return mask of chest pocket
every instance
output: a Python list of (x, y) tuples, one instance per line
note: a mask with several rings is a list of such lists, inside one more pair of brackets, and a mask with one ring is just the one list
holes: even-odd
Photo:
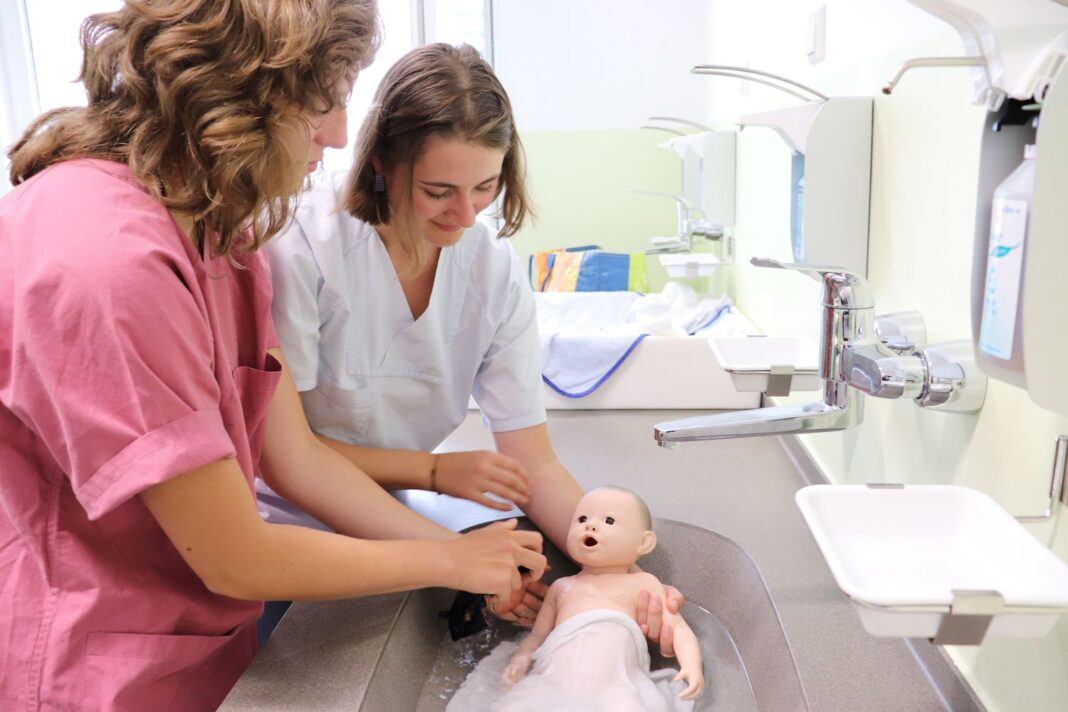
[(344, 388), (324, 380), (319, 383), (315, 389), (301, 393), (302, 403), (310, 425), (317, 433), (345, 442), (362, 442), (368, 432), (375, 402), (375, 392), (371, 386)]
[(281, 365), (273, 356), (267, 354), (266, 370), (243, 366), (236, 367), (233, 372), (234, 384), (241, 404), (249, 445), (252, 463), (258, 462), (263, 442), (263, 427), (265, 416), (281, 377)]

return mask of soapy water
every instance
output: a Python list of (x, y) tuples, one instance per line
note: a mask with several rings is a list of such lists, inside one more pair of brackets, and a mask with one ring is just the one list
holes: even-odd
[[(704, 666), (705, 690), (695, 703), (694, 712), (757, 712), (756, 701), (743, 663), (734, 642), (726, 628), (708, 611), (687, 602), (681, 611), (700, 642)], [(445, 634), (429, 676), (423, 688), (416, 710), (420, 712), (442, 712), (456, 691), (479, 662), (501, 644), (514, 646), (527, 630), (492, 618), (487, 628), (476, 634), (454, 642)], [(677, 661), (653, 653), (651, 668), (677, 667)], [(485, 693), (492, 694), (500, 689), (486, 688)]]
[[(490, 618), (487, 628), (475, 634), (454, 642), (446, 637), (432, 668), (417, 710), (442, 710), (456, 691), (481, 660), (488, 656), (501, 642), (513, 641), (525, 634), (526, 630)], [(424, 707), (422, 698), (427, 697), (427, 691), (433, 691), (435, 696), (440, 702), (440, 706)]]

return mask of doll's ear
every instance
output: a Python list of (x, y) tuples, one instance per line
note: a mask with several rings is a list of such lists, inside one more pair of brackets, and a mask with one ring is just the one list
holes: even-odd
[(647, 530), (643, 533), (641, 543), (638, 550), (639, 556), (643, 556), (649, 553), (655, 549), (657, 541), (656, 535), (653, 531)]

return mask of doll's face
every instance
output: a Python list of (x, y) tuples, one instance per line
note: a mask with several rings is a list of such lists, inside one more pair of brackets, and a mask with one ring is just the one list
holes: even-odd
[(569, 556), (579, 564), (598, 567), (609, 566), (629, 566), (655, 546), (655, 535), (645, 528), (641, 511), (633, 494), (611, 489), (596, 489), (586, 494), (577, 505), (568, 533), (567, 546)]

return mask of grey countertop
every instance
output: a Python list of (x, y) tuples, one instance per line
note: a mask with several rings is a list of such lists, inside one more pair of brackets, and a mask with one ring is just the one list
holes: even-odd
[[(698, 414), (682, 411), (550, 411), (549, 427), (559, 458), (585, 488), (614, 483), (640, 493), (656, 516), (707, 528), (736, 541), (751, 555), (762, 573), (785, 629), (811, 709), (818, 712), (842, 710), (905, 711), (982, 709), (941, 650), (926, 641), (876, 638), (866, 634), (846, 597), (838, 589), (795, 504), (795, 490), (821, 478), (793, 437), (767, 437), (686, 444), (672, 451), (656, 447), (651, 430), (655, 423)], [(222, 710), (347, 708), (361, 698), (402, 595), (396, 594), (351, 601), (294, 604), (226, 701)], [(444, 450), (492, 448), (492, 440), (474, 412), (441, 448)], [(487, 518), (477, 511), (467, 510), (476, 521)]]

